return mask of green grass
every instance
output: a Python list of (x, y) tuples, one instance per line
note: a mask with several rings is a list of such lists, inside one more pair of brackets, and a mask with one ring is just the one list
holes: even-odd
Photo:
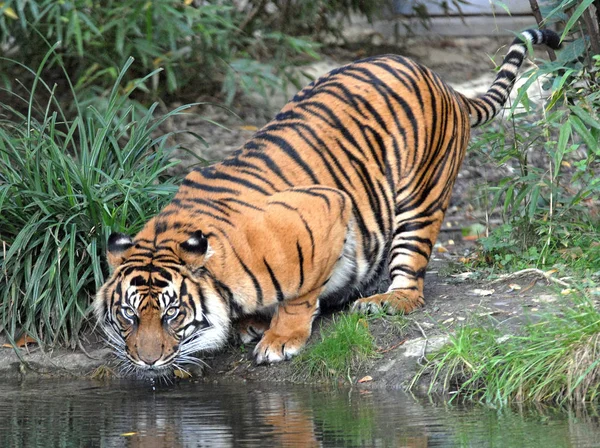
[[(131, 106), (128, 97), (137, 85), (123, 89), (120, 83), (134, 60), (130, 59), (121, 71), (102, 111), (89, 107), (83, 111), (73, 88), (72, 104), (78, 112), (72, 120), (68, 118), (53, 94), (53, 89), (41, 80), (42, 64), (26, 97), (13, 96), (1, 107), (5, 112), (0, 121), (0, 328), (12, 340), (24, 332), (46, 344), (75, 344), (90, 312), (91, 297), (103, 282), (106, 269), (103, 261), (105, 241), (111, 230), (134, 232), (166, 204), (177, 189), (176, 180), (167, 176), (165, 171), (176, 163), (169, 160), (172, 148), (167, 145), (168, 135), (160, 135), (159, 126), (166, 118), (184, 111), (184, 106), (164, 116), (156, 117), (156, 104), (142, 114)], [(46, 104), (38, 104), (39, 91), (50, 99)], [(152, 74), (136, 83), (141, 85)]]
[(424, 374), (429, 372), (430, 392), (437, 389), (452, 394), (454, 399), (478, 400), (494, 404), (504, 404), (510, 402), (586, 402), (598, 400), (600, 391), (600, 314), (588, 298), (581, 298), (562, 306), (556, 313), (547, 315), (543, 320), (526, 326), (518, 334), (504, 334), (499, 329), (471, 326), (460, 327), (451, 337), (450, 343), (433, 356), (428, 364), (413, 379), (412, 386), (425, 378)]
[(353, 372), (370, 359), (377, 356), (375, 340), (369, 330), (368, 320), (365, 316), (355, 313), (347, 314), (343, 313), (334, 317), (332, 322), (322, 326), (321, 333), (321, 340), (305, 349), (294, 361), (298, 376), (307, 376), (314, 379), (337, 379), (350, 377)]

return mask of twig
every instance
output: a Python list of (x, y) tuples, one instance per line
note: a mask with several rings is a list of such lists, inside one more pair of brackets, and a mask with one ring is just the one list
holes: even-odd
[(253, 9), (239, 26), (238, 28), (240, 32), (244, 32), (247, 27), (254, 21), (257, 16), (262, 10), (266, 4), (268, 0), (260, 0), (260, 1), (257, 6)]
[[(596, 18), (592, 15), (591, 8), (587, 8), (582, 15), (583, 20), (586, 24), (587, 32), (590, 38), (590, 45), (592, 50), (592, 54), (600, 54), (600, 39), (598, 27), (600, 27), (600, 23), (595, 22)], [(592, 65), (591, 57), (588, 57), (589, 64)]]
[[(539, 7), (537, 0), (529, 0), (530, 6), (535, 19), (539, 28), (542, 30), (546, 27), (543, 25), (543, 19)], [(552, 62), (556, 60), (556, 55), (553, 49), (548, 47), (547, 50), (549, 58)]]
[(402, 345), (408, 340), (406, 338), (398, 343), (386, 349), (379, 349), (378, 348), (377, 353), (381, 354), (389, 352)]
[(417, 362), (421, 365), (423, 361), (428, 362), (428, 361), (426, 357), (426, 351), (428, 343), (428, 338), (425, 332), (417, 320), (411, 319), (417, 326), (419, 329), (422, 335), (425, 340), (425, 342), (423, 345), (423, 349), (421, 355), (418, 359)]
[(91, 356), (85, 349), (83, 346), (83, 345), (79, 339), (77, 343), (79, 348), (89, 359), (96, 360), (100, 360), (101, 358)]
[(490, 285), (508, 280), (519, 277), (532, 274), (537, 275), (544, 278), (549, 281), (553, 282), (565, 287), (570, 287), (570, 284), (562, 280), (552, 277), (552, 273), (548, 273), (536, 268), (528, 268), (512, 273), (503, 275), (489, 283)]

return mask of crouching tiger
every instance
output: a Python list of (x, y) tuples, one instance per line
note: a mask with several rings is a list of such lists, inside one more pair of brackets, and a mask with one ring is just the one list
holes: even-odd
[[(259, 338), (253, 354), (257, 363), (271, 363), (288, 359), (300, 351), (311, 334), (311, 325), (322, 304), (355, 295), (388, 267), (391, 283), (388, 291), (354, 301), (356, 310), (408, 313), (424, 304), (423, 283), (426, 270), (470, 136), (470, 128), (490, 121), (505, 104), (526, 53), (526, 42), (559, 48), (559, 37), (551, 31), (528, 30), (514, 40), (490, 89), (478, 99), (469, 99), (452, 89), (430, 70), (402, 56), (390, 55), (373, 57), (342, 66), (308, 85), (268, 124), (231, 157), (211, 166), (195, 169), (188, 174), (174, 199), (134, 237), (114, 233), (109, 239), (107, 255), (113, 274), (96, 295), (95, 312), (113, 347), (130, 367), (156, 374), (180, 364), (199, 362), (196, 353), (223, 347), (235, 323), (244, 343)], [(270, 323), (262, 324), (252, 316), (269, 313)]]

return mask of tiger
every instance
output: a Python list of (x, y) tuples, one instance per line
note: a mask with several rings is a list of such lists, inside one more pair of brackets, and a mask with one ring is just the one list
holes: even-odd
[[(269, 364), (287, 360), (299, 353), (311, 335), (313, 322), (323, 305), (353, 300), (352, 309), (359, 312), (409, 313), (424, 305), (423, 285), (426, 271), (470, 137), (470, 129), (488, 122), (500, 112), (509, 96), (529, 44), (560, 48), (560, 37), (550, 30), (525, 30), (512, 43), (488, 92), (473, 100), (447, 86), (436, 73), (404, 56), (388, 55), (370, 57), (336, 68), (299, 91), (267, 125), (228, 158), (212, 165), (194, 168), (184, 179), (173, 199), (134, 236), (114, 232), (107, 240), (107, 260), (112, 272), (94, 299), (95, 314), (117, 356), (133, 371), (158, 375), (183, 365), (202, 363), (202, 353), (221, 349), (235, 330), (243, 343), (256, 342), (252, 355), (256, 364)], [(387, 291), (360, 298), (361, 293), (387, 270), (391, 283)]]

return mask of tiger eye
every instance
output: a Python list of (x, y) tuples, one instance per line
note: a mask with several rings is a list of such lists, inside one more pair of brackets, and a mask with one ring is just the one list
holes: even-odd
[(171, 317), (175, 316), (178, 312), (178, 309), (173, 307), (170, 308), (165, 312), (166, 316)]
[(126, 317), (131, 318), (132, 318), (136, 315), (135, 311), (131, 308), (129, 307), (127, 307), (123, 309), (123, 311)]

